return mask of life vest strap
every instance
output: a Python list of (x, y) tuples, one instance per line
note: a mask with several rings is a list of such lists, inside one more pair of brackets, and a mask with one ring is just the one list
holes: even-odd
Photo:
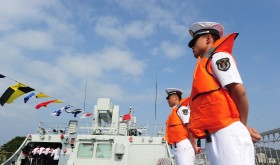
[(192, 102), (193, 101), (199, 96), (203, 94), (207, 94), (217, 91), (221, 89), (220, 85), (219, 88), (213, 90), (200, 93), (199, 93), (192, 98)]
[(211, 143), (212, 141), (211, 135), (210, 134), (208, 130), (203, 131), (205, 132), (206, 136), (206, 141), (207, 143)]
[(184, 125), (182, 124), (174, 124), (172, 125), (167, 126), (170, 127), (177, 126), (180, 125)]

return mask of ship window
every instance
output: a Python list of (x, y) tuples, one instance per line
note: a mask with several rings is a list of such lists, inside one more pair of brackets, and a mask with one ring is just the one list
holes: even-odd
[(99, 143), (98, 145), (97, 143), (96, 153), (96, 157), (99, 158), (109, 158), (111, 157), (112, 149), (112, 144), (108, 143)]
[(89, 143), (80, 143), (78, 149), (78, 151), (77, 156), (80, 157), (85, 158), (92, 157), (93, 153), (93, 146), (94, 148), (93, 144)]

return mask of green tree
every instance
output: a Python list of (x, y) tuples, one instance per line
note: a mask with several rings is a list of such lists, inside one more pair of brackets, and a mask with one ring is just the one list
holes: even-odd
[(0, 163), (2, 163), (7, 159), (12, 156), (15, 152), (21, 145), (25, 139), (27, 137), (20, 137), (18, 136), (14, 138), (5, 144), (1, 146), (0, 151)]
[(6, 154), (7, 153), (5, 153), (0, 150), (0, 165), (2, 163), (7, 159)]

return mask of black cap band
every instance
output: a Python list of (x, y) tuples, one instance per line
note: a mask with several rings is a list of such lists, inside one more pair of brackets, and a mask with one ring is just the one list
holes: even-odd
[(165, 98), (168, 100), (170, 96), (174, 94), (178, 95), (178, 96), (181, 101), (181, 97), (182, 93), (177, 91), (171, 91), (173, 92), (169, 92), (167, 97)]
[(193, 34), (193, 39), (189, 42), (188, 46), (191, 48), (195, 45), (196, 41), (199, 37), (207, 34), (211, 34), (217, 36), (219, 39), (220, 37), (219, 32), (217, 30), (213, 29), (201, 29), (197, 31)]

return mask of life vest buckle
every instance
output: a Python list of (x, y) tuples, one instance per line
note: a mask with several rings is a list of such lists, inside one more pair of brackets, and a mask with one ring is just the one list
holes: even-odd
[(174, 148), (177, 148), (176, 142), (172, 143), (174, 144), (170, 144), (170, 145), (171, 150), (173, 147), (171, 146), (174, 146)]

